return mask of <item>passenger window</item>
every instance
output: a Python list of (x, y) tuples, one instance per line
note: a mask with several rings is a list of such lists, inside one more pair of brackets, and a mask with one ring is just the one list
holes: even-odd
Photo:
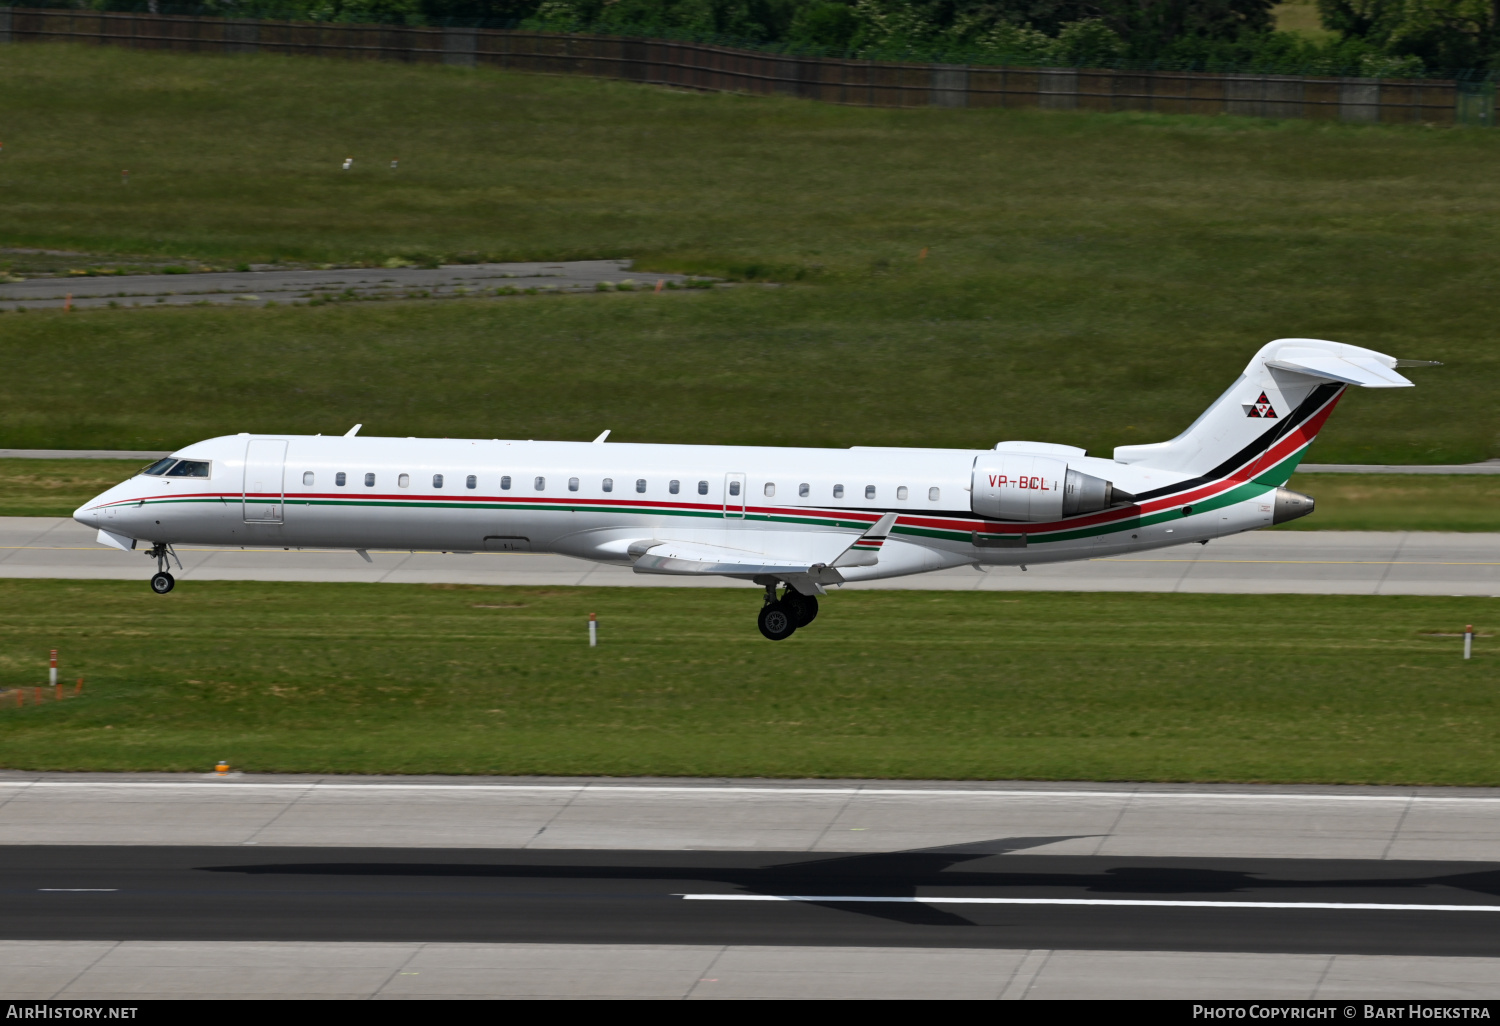
[(146, 476), (161, 476), (177, 461), (173, 458), (169, 457), (157, 461), (142, 470), (140, 473)]
[(335, 476), (335, 484), (339, 487), (345, 487), (347, 480), (347, 476), (345, 472), (338, 472)]
[(674, 495), (680, 492), (680, 480), (671, 480), (669, 483), (669, 493)]
[[(501, 490), (511, 490), (511, 476), (502, 476), (500, 483)], [(473, 488), (476, 486), (476, 478), (472, 475), (467, 478), (467, 488)]]
[(740, 496), (740, 482), (735, 481), (730, 483), (729, 488), (729, 494), (732, 496)]
[(635, 483), (635, 489), (637, 493), (645, 493), (647, 485), (646, 479), (637, 479)]
[(365, 487), (374, 487), (376, 480), (376, 475), (373, 473), (366, 473), (364, 480)]
[[(477, 477), (474, 475), (467, 475), (465, 484), (466, 488), (471, 490), (477, 488)], [(509, 487), (509, 478), (507, 477), (502, 479), (502, 487), (508, 489)]]
[(534, 488), (538, 491), (544, 491), (546, 482), (545, 477), (539, 476), (534, 479)]
[(940, 500), (940, 489), (937, 487), (929, 487), (928, 496), (929, 501), (935, 502)]
[(708, 495), (708, 481), (704, 480), (700, 480), (698, 483), (697, 490), (698, 494), (703, 495)]
[(763, 492), (766, 497), (774, 497), (776, 490), (775, 484), (771, 482), (767, 482), (764, 486)]
[(410, 475), (405, 473), (398, 475), (398, 487), (403, 488), (409, 487), (410, 483)]
[(909, 493), (907, 486), (899, 486), (897, 489), (897, 497), (898, 501), (907, 501)]
[(799, 484), (798, 493), (799, 497), (807, 498), (810, 494), (810, 484), (806, 483)]
[(573, 477), (568, 480), (568, 490), (572, 492), (577, 492), (579, 489), (579, 478)]
[(833, 488), (833, 498), (844, 498), (844, 486), (841, 484), (836, 484)]
[(607, 493), (612, 492), (613, 488), (613, 482), (612, 478), (604, 478), (602, 484), (602, 490)]
[(435, 489), (442, 489), (444, 484), (444, 476), (441, 474), (434, 474), (432, 481), (432, 487)]
[(310, 486), (314, 485), (315, 475), (314, 477), (314, 472), (308, 471), (303, 473), (303, 486)]
[(210, 478), (210, 461), (185, 460), (178, 460), (165, 474), (169, 477)]
[(876, 487), (873, 485), (868, 485), (865, 489), (865, 498), (868, 500), (872, 500), (876, 498)]

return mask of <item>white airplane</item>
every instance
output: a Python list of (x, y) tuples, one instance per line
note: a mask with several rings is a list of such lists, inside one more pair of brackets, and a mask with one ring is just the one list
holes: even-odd
[(1186, 431), (1168, 442), (1117, 447), (1109, 460), (1068, 445), (1008, 440), (987, 451), (866, 447), (831, 449), (606, 443), (607, 431), (591, 442), (359, 437), (358, 425), (343, 437), (244, 434), (214, 438), (187, 446), (85, 504), (73, 514), (105, 544), (131, 551), (144, 541), (158, 568), (150, 584), (158, 594), (172, 591), (173, 544), (354, 549), (368, 561), (368, 548), (449, 551), (549, 552), (632, 566), (637, 573), (738, 578), (764, 586), (758, 625), (765, 637), (781, 641), (812, 621), (827, 587), (971, 564), (979, 568), (1080, 560), (1196, 542), (1281, 523), (1313, 512), (1314, 499), (1283, 487), (1346, 387), (1410, 387), (1393, 358), (1370, 350), (1314, 339), (1281, 339), (1263, 347), (1239, 378)]

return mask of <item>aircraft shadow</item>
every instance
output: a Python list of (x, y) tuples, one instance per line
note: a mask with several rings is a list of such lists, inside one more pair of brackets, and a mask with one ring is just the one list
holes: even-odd
[[(1003, 838), (913, 850), (852, 854), (765, 866), (491, 863), (391, 862), (303, 862), (199, 867), (202, 871), (257, 876), (474, 878), (529, 880), (702, 881), (737, 889), (746, 894), (787, 895), (841, 894), (889, 897), (917, 897), (923, 887), (1009, 889), (1022, 892), (1061, 888), (1094, 895), (1146, 898), (1181, 896), (1253, 895), (1265, 891), (1410, 890), (1441, 887), (1500, 897), (1500, 869), (1419, 877), (1287, 879), (1239, 870), (1218, 870), (1187, 866), (1122, 866), (1091, 872), (1006, 870), (1004, 862), (982, 869), (971, 864), (1004, 854), (1095, 835), (1060, 836)], [(916, 925), (975, 925), (972, 921), (942, 907), (917, 903), (811, 902), (866, 916)], [(662, 861), (680, 853), (661, 852)]]

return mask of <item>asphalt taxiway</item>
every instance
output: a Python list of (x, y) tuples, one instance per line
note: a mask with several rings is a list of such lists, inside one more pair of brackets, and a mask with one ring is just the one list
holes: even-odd
[(263, 306), (269, 303), (298, 303), (321, 298), (360, 299), (448, 298), (532, 291), (590, 291), (600, 287), (650, 290), (659, 282), (675, 287), (690, 279), (682, 274), (630, 272), (630, 260), (590, 260), (552, 263), (534, 262), (460, 264), (430, 268), (397, 267), (230, 271), (200, 273), (42, 277), (0, 283), (0, 310), (57, 308), (182, 306), (202, 304)]
[[(992, 591), (1107, 591), (1500, 596), (1500, 533), (1265, 531), (1131, 555), (1069, 563), (978, 571), (968, 566), (931, 573), (846, 587)], [(245, 549), (183, 545), (177, 548), (184, 568), (172, 568), (180, 580), (235, 580), (619, 586), (756, 587), (748, 582), (635, 574), (628, 566), (598, 564), (562, 556), (519, 553), (443, 553), (371, 550), (369, 563), (350, 550)], [(97, 544), (95, 531), (66, 518), (0, 517), (0, 577), (146, 580), (155, 567), (140, 553), (127, 553)]]

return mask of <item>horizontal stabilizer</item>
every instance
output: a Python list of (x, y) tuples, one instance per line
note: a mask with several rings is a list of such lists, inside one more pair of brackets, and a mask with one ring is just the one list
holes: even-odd
[(1286, 347), (1265, 362), (1269, 367), (1345, 384), (1374, 388), (1412, 387), (1413, 383), (1393, 370), (1394, 360), (1388, 365), (1373, 356), (1339, 356), (1313, 350), (1301, 351), (1295, 347)]

